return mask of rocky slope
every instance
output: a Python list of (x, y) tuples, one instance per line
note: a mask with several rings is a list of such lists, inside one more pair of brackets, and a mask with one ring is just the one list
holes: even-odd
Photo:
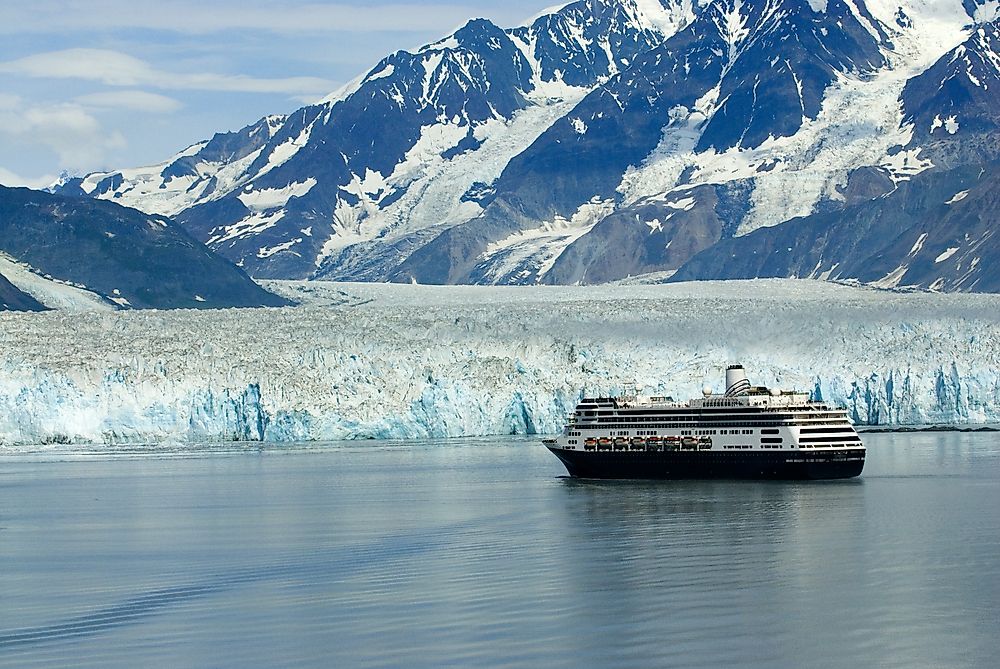
[[(6, 257), (0, 259), (8, 280), (17, 281), (19, 275), (28, 286), (59, 282), (70, 289), (91, 294), (95, 300), (125, 308), (213, 308), (239, 306), (275, 306), (287, 304), (285, 300), (264, 290), (225, 259), (213, 253), (167, 218), (147, 214), (108, 202), (61, 196), (25, 189), (0, 187), (0, 250)], [(30, 288), (17, 291), (32, 292)]]

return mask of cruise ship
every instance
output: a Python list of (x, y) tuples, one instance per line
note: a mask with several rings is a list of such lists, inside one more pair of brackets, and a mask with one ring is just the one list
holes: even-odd
[(863, 470), (866, 450), (844, 410), (819, 401), (811, 401), (807, 393), (751, 386), (742, 365), (732, 365), (726, 370), (726, 392), (719, 397), (706, 387), (701, 398), (679, 403), (668, 397), (624, 397), (584, 399), (577, 405), (560, 437), (543, 442), (574, 477), (609, 479), (674, 479), (699, 478), (762, 479), (831, 479), (857, 477)]

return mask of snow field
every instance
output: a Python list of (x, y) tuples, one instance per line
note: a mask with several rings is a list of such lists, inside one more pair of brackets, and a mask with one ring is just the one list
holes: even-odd
[(693, 398), (706, 383), (721, 392), (725, 366), (740, 361), (753, 383), (811, 391), (848, 408), (857, 423), (1000, 423), (1000, 296), (893, 293), (809, 281), (765, 280), (747, 282), (587, 287), (435, 287), (374, 284), (270, 283), (269, 287), (304, 300), (302, 306), (279, 309), (156, 312), (0, 314), (0, 443), (9, 448), (41, 443), (133, 443), (238, 440), (286, 441), (379, 438), (417, 438), (557, 432), (581, 394), (612, 395), (634, 380), (642, 393)]

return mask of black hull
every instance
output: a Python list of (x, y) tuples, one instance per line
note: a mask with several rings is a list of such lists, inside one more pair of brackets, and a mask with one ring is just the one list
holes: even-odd
[(670, 451), (649, 452), (565, 450), (549, 446), (549, 450), (559, 458), (573, 477), (603, 479), (754, 479), (799, 480), (840, 479), (860, 476), (864, 465), (865, 451), (857, 449), (826, 449), (822, 451), (774, 452), (742, 452)]

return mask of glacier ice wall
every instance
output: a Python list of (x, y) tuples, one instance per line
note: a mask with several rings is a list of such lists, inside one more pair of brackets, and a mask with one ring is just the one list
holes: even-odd
[(276, 442), (376, 438), (413, 438), (557, 432), (581, 394), (614, 394), (633, 381), (644, 393), (692, 397), (707, 383), (720, 391), (725, 365), (739, 360), (755, 383), (805, 390), (846, 407), (857, 424), (1000, 423), (1000, 297), (887, 292), (808, 281), (764, 281), (636, 286), (506, 288), (277, 283), (270, 286), (307, 301), (293, 308), (208, 311), (0, 314), (0, 445), (55, 443), (140, 443), (236, 440)]

